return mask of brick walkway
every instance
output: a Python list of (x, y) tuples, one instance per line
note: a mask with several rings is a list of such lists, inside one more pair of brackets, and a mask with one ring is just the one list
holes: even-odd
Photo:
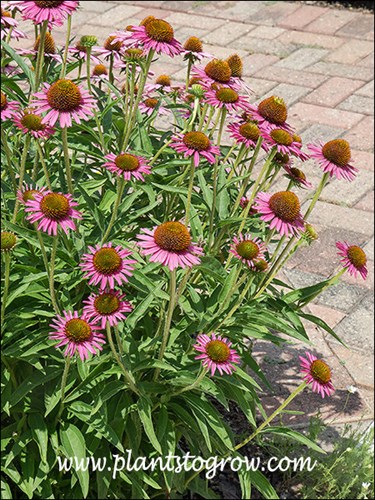
[[(304, 142), (320, 138), (325, 141), (340, 137), (346, 138), (351, 144), (354, 163), (361, 171), (354, 182), (336, 181), (327, 188), (311, 219), (319, 231), (320, 239), (316, 244), (300, 253), (292, 261), (286, 274), (293, 285), (306, 286), (326, 278), (334, 269), (337, 262), (335, 241), (344, 240), (363, 245), (369, 258), (370, 275), (366, 282), (345, 277), (342, 283), (323, 294), (310, 309), (328, 322), (352, 349), (346, 349), (310, 325), (309, 332), (314, 343), (314, 352), (326, 359), (334, 369), (336, 392), (323, 406), (320, 399), (309, 392), (298, 400), (297, 407), (312, 415), (320, 408), (323, 416), (338, 423), (371, 419), (373, 412), (374, 365), (373, 314), (373, 117), (374, 84), (373, 55), (374, 23), (372, 14), (283, 1), (219, 1), (87, 1), (81, 2), (82, 8), (73, 18), (73, 34), (96, 34), (101, 42), (114, 30), (139, 21), (147, 15), (168, 19), (175, 29), (176, 38), (182, 41), (194, 34), (205, 42), (205, 50), (219, 57), (226, 57), (235, 52), (243, 57), (246, 80), (255, 92), (257, 100), (273, 94), (283, 97), (289, 106), (289, 120), (302, 135)], [(304, 346), (295, 345), (280, 349), (265, 343), (257, 343), (255, 352), (259, 362), (277, 388), (278, 393), (264, 397), (264, 402), (270, 409), (293, 388), (298, 357)], [(167, 72), (177, 79), (184, 80), (181, 60), (162, 58), (153, 68), (156, 73)], [(317, 181), (317, 168), (311, 161), (307, 166), (309, 177)], [(349, 395), (347, 388), (351, 384), (359, 391)]]

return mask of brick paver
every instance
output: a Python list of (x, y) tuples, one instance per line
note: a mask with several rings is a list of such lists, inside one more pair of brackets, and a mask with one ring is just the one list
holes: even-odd
[[(204, 39), (206, 51), (223, 58), (235, 52), (243, 57), (245, 80), (254, 88), (256, 100), (265, 95), (278, 94), (289, 103), (289, 120), (297, 127), (305, 142), (343, 137), (351, 143), (354, 164), (362, 171), (352, 184), (337, 181), (329, 185), (311, 218), (320, 233), (320, 242), (305, 249), (288, 264), (285, 277), (295, 286), (308, 286), (325, 278), (327, 273), (333, 272), (338, 262), (334, 245), (336, 239), (352, 241), (364, 246), (369, 258), (373, 260), (373, 109), (374, 87), (373, 51), (374, 23), (372, 14), (285, 1), (222, 2), (204, 1), (85, 1), (74, 23), (73, 32), (96, 34), (102, 43), (109, 33), (149, 15), (168, 19), (175, 29), (176, 36), (182, 41), (194, 34)], [(346, 277), (341, 283), (323, 293), (310, 310), (319, 315), (342, 336), (352, 350), (346, 350), (325, 333), (310, 325), (309, 334), (314, 342), (316, 354), (325, 357), (334, 370), (337, 392), (325, 406), (311, 393), (295, 402), (295, 407), (312, 416), (320, 406), (323, 415), (330, 418), (336, 415), (341, 423), (373, 417), (373, 358), (370, 354), (373, 350), (373, 261), (369, 260), (370, 276), (366, 283)], [(264, 405), (271, 411), (293, 388), (298, 358), (305, 348), (299, 342), (282, 349), (268, 343), (255, 343), (255, 356), (279, 392), (262, 398)], [(156, 73), (168, 71), (175, 79), (184, 80), (182, 60), (161, 58), (153, 68)], [(305, 170), (314, 182), (320, 173), (313, 162), (306, 162)], [(360, 391), (351, 395), (344, 411), (348, 385), (355, 385)], [(305, 417), (287, 417), (298, 425), (306, 423)], [(18, 46), (29, 47), (30, 41), (20, 40)], [(63, 43), (62, 31), (57, 30), (58, 42)]]

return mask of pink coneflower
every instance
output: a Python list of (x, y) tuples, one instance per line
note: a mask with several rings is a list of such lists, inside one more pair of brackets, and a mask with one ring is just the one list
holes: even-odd
[(261, 219), (269, 223), (271, 229), (275, 229), (282, 235), (287, 236), (290, 234), (295, 235), (304, 230), (304, 224), (300, 208), (301, 208), (299, 199), (292, 191), (282, 191), (274, 194), (259, 192), (255, 200), (257, 210), (261, 215)]
[(35, 24), (39, 24), (49, 20), (49, 26), (61, 26), (67, 16), (71, 15), (77, 8), (79, 4), (79, 1), (31, 1), (11, 0), (8, 5), (16, 6), (21, 12), (24, 19), (32, 20)]
[(307, 180), (305, 173), (301, 170), (297, 168), (286, 165), (284, 168), (286, 172), (286, 176), (291, 182), (292, 180), (293, 185), (300, 186), (298, 187), (312, 188), (312, 184)]
[(113, 247), (111, 242), (103, 245), (98, 244), (94, 247), (88, 246), (90, 253), (84, 254), (80, 265), (85, 273), (85, 278), (89, 280), (89, 285), (99, 285), (101, 290), (108, 287), (112, 290), (115, 286), (115, 281), (120, 287), (123, 283), (128, 281), (128, 277), (132, 276), (134, 267), (137, 261), (127, 258), (132, 252), (120, 246)]
[(17, 198), (20, 202), (20, 203), (25, 205), (27, 201), (35, 199), (35, 195), (44, 193), (44, 192), (48, 189), (44, 187), (40, 188), (38, 186), (34, 186), (30, 184), (23, 184), (25, 185), (21, 189), (17, 191)]
[(205, 334), (198, 335), (197, 342), (194, 347), (197, 351), (203, 353), (194, 358), (202, 360), (203, 366), (210, 370), (212, 376), (215, 374), (216, 368), (222, 376), (224, 372), (230, 375), (236, 370), (235, 364), (240, 364), (240, 358), (236, 351), (230, 348), (232, 344), (228, 339), (212, 333), (211, 337)]
[[(248, 206), (249, 200), (248, 198), (244, 196), (244, 197), (241, 198), (240, 202), (240, 206), (243, 210), (244, 209)], [(248, 213), (250, 216), (258, 213), (257, 209), (256, 209), (254, 204), (251, 206)]]
[(153, 50), (159, 54), (164, 54), (173, 57), (180, 54), (182, 51), (182, 45), (174, 37), (174, 31), (171, 25), (167, 22), (165, 20), (153, 18), (150, 17), (142, 26), (131, 26), (130, 36), (126, 39), (130, 44), (137, 45), (141, 44), (147, 54), (151, 50)]
[(205, 58), (212, 58), (212, 55), (203, 51), (203, 45), (200, 39), (194, 36), (190, 36), (183, 45), (183, 49), (181, 53), (184, 57), (184, 60), (191, 60), (192, 62), (199, 61)]
[(57, 235), (57, 231), (60, 226), (67, 235), (69, 229), (76, 230), (76, 227), (73, 219), (82, 219), (81, 213), (73, 208), (79, 204), (72, 199), (70, 194), (55, 193), (50, 191), (44, 191), (40, 190), (27, 200), (25, 204), (26, 205), (25, 212), (30, 212), (27, 218), (31, 223), (38, 222), (38, 230), (42, 230), (50, 235)]
[(199, 83), (206, 88), (210, 88), (214, 84), (220, 84), (225, 85), (237, 91), (240, 87), (232, 76), (232, 72), (230, 67), (227, 61), (222, 60), (218, 59), (213, 59), (204, 67), (193, 66), (192, 71), (192, 77), (199, 79)]
[(192, 243), (190, 234), (188, 228), (183, 224), (177, 221), (170, 221), (154, 227), (153, 230), (145, 229), (141, 230), (146, 234), (138, 234), (137, 237), (140, 240), (138, 244), (142, 249), (143, 255), (150, 255), (150, 262), (159, 262), (164, 265), (169, 267), (171, 271), (178, 267), (191, 267), (200, 263), (199, 256), (203, 254), (203, 249)]
[(265, 99), (257, 105), (250, 105), (250, 114), (254, 120), (256, 120), (265, 131), (270, 131), (275, 128), (283, 129), (289, 132), (293, 132), (292, 127), (286, 123), (288, 113), (287, 108), (283, 99), (275, 96), (270, 97)]
[(231, 253), (245, 264), (251, 268), (251, 269), (255, 269), (255, 264), (258, 260), (263, 259), (264, 261), (264, 255), (266, 251), (266, 247), (264, 243), (258, 238), (253, 238), (248, 234), (244, 235), (240, 234), (239, 236), (233, 238), (233, 243), (230, 249), (230, 253)]
[[(71, 54), (74, 58), (82, 60), (86, 60), (87, 58), (87, 48), (86, 46), (82, 44), (82, 38), (73, 46), (69, 46), (68, 49), (69, 54)], [(91, 51), (90, 56), (90, 60), (91, 60), (96, 64), (100, 64), (100, 59), (97, 58)]]
[(230, 113), (242, 111), (247, 111), (249, 107), (249, 103), (247, 98), (239, 95), (236, 91), (229, 87), (219, 86), (215, 83), (211, 88), (206, 90), (204, 98), (205, 102), (214, 107), (220, 109), (224, 108)]
[(339, 250), (338, 255), (342, 256), (341, 262), (345, 269), (346, 268), (349, 274), (355, 277), (359, 274), (361, 275), (363, 279), (366, 279), (368, 272), (366, 265), (367, 263), (367, 258), (365, 253), (361, 247), (354, 245), (350, 245), (346, 242), (337, 242), (336, 246)]
[(172, 87), (172, 83), (171, 79), (169, 75), (160, 75), (156, 80), (154, 84), (149, 84), (145, 85), (145, 89), (144, 90), (146, 94), (148, 94), (154, 91), (159, 91), (163, 93), (169, 93), (176, 89)]
[(108, 71), (105, 65), (101, 64), (96, 64), (93, 69), (92, 72), (91, 76), (91, 80), (97, 83), (99, 83), (104, 80), (109, 80), (109, 76)]
[(264, 146), (268, 151), (274, 148), (278, 151), (277, 152), (283, 155), (292, 155), (298, 157), (300, 160), (305, 161), (309, 159), (309, 155), (301, 151), (302, 144), (293, 135), (287, 131), (281, 128), (274, 128), (268, 132), (263, 130), (262, 135), (265, 140)]
[(117, 325), (119, 321), (122, 321), (126, 319), (125, 313), (131, 312), (133, 308), (129, 302), (122, 299), (126, 296), (117, 291), (111, 290), (109, 291), (104, 291), (98, 294), (93, 293), (82, 303), (86, 304), (83, 308), (83, 314), (85, 315), (95, 323), (100, 323), (102, 329), (105, 329), (107, 320), (113, 326)]
[(22, 38), (27, 38), (27, 35), (21, 31), (17, 29), (18, 23), (12, 16), (11, 13), (1, 8), (1, 39), (4, 39), (8, 37), (9, 33), (11, 38), (19, 39)]
[(211, 144), (210, 140), (203, 132), (194, 131), (183, 134), (178, 134), (171, 139), (173, 139), (170, 146), (178, 152), (183, 153), (185, 158), (193, 156), (195, 168), (199, 165), (201, 157), (207, 160), (209, 164), (214, 164), (216, 160), (215, 155), (220, 155), (220, 148)]
[(230, 136), (235, 139), (237, 143), (245, 144), (246, 148), (255, 148), (257, 142), (261, 133), (261, 131), (257, 123), (249, 121), (250, 122), (242, 122), (232, 123), (228, 125), (228, 129), (230, 132)]
[(14, 117), (13, 122), (17, 128), (18, 128), (25, 134), (29, 133), (34, 137), (38, 139), (47, 139), (55, 133), (55, 129), (46, 124), (42, 123), (42, 118), (38, 115), (32, 112), (32, 110), (25, 109), (18, 115)]
[(6, 94), (1, 91), (1, 121), (4, 121), (8, 119), (12, 119), (14, 118), (19, 114), (20, 110), (20, 103), (16, 101), (8, 101)]
[(358, 171), (354, 166), (350, 165), (351, 157), (351, 152), (349, 144), (346, 140), (340, 139), (330, 141), (323, 145), (320, 141), (317, 145), (309, 144), (308, 147), (311, 152), (310, 156), (316, 159), (325, 173), (329, 173), (330, 177), (335, 177), (338, 179), (345, 179), (349, 181), (353, 181)]
[(250, 87), (246, 83), (242, 78), (243, 74), (243, 62), (241, 58), (238, 54), (234, 54), (225, 59), (231, 69), (232, 77), (234, 81), (238, 86), (249, 94), (253, 94), (254, 93)]
[(138, 180), (145, 181), (143, 174), (151, 174), (151, 168), (148, 164), (146, 159), (140, 156), (138, 156), (128, 153), (122, 152), (118, 155), (111, 153), (104, 157), (108, 160), (103, 166), (116, 175), (121, 176), (127, 181), (132, 180), (132, 177)]
[(159, 99), (152, 97), (147, 97), (139, 104), (138, 108), (141, 113), (150, 116), (155, 112), (159, 115), (168, 115), (169, 113), (168, 109), (164, 107)]
[(34, 99), (32, 104), (34, 109), (34, 113), (39, 114), (47, 112), (47, 115), (43, 118), (42, 123), (47, 123), (52, 126), (59, 120), (61, 127), (72, 127), (72, 119), (79, 124), (83, 120), (88, 120), (90, 116), (93, 116), (93, 109), (96, 103), (95, 98), (91, 96), (89, 92), (74, 83), (70, 80), (65, 79), (61, 79), (50, 85), (45, 82), (43, 91), (34, 94)]
[[(58, 62), (62, 64), (62, 57), (57, 52), (55, 42), (51, 34), (47, 32), (45, 37), (44, 48), (44, 55), (48, 60), (48, 58), (53, 59)], [(37, 57), (40, 43), (40, 35), (38, 35), (34, 44), (33, 49), (18, 49), (17, 52), (24, 56), (32, 56), (35, 58)]]
[(115, 64), (121, 61), (121, 56), (123, 52), (124, 48), (123, 42), (117, 39), (115, 35), (110, 35), (105, 41), (102, 47), (96, 46), (92, 48), (92, 54), (95, 56), (103, 57), (107, 60), (113, 56)]
[(67, 346), (63, 355), (72, 357), (77, 352), (82, 361), (89, 358), (89, 353), (94, 355), (102, 350), (102, 345), (105, 344), (105, 338), (103, 334), (98, 332), (102, 327), (95, 325), (93, 321), (85, 315), (78, 315), (79, 312), (63, 311), (63, 316), (57, 315), (52, 321), (50, 327), (55, 330), (49, 334), (49, 338), (59, 342), (55, 347)]
[(317, 393), (321, 395), (323, 399), (326, 395), (330, 396), (335, 390), (331, 381), (331, 371), (327, 364), (310, 353), (306, 352), (307, 359), (301, 356), (299, 356), (301, 363), (301, 371), (306, 374), (304, 377), (304, 379), (307, 383), (312, 384), (312, 390)]

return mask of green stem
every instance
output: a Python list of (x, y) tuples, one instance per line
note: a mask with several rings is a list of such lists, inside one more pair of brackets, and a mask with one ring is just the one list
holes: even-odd
[(110, 346), (113, 355), (124, 376), (125, 379), (128, 384), (130, 389), (137, 394), (139, 394), (139, 392), (130, 374), (125, 367), (119, 355), (116, 350), (113, 340), (112, 336), (111, 329), (109, 322), (107, 321), (106, 327), (108, 342)]
[(125, 151), (127, 147), (130, 137), (130, 135), (134, 127), (136, 121), (139, 103), (140, 103), (143, 93), (144, 87), (146, 83), (149, 70), (152, 60), (154, 54), (154, 50), (150, 50), (145, 64), (145, 68), (142, 74), (139, 85), (137, 95), (133, 109), (131, 114), (130, 123), (126, 132), (124, 140), (122, 146), (121, 150)]
[(119, 350), (121, 356), (123, 356), (124, 352), (122, 343), (119, 332), (119, 330), (117, 324), (114, 328), (115, 332), (115, 336), (116, 340)]
[(92, 92), (91, 83), (91, 72), (90, 68), (91, 62), (91, 46), (88, 46), (86, 49), (86, 76), (88, 89), (91, 95)]
[(49, 189), (52, 190), (52, 188), (49, 176), (47, 167), (44, 160), (44, 154), (38, 139), (35, 140), (35, 141), (37, 149), (39, 154), (39, 158), (42, 165), (46, 183)]
[(173, 397), (185, 392), (190, 391), (196, 388), (201, 382), (204, 378), (208, 372), (208, 370), (207, 369), (202, 367), (202, 368), (195, 381), (190, 385), (176, 392), (171, 394), (170, 396)]
[(33, 90), (37, 91), (39, 87), (41, 73), (44, 61), (44, 54), (45, 40), (48, 27), (48, 21), (44, 21), (41, 28), (41, 32), (40, 37), (37, 57), (35, 73), (35, 89)]
[[(282, 412), (297, 395), (304, 390), (307, 385), (306, 381), (302, 383), (284, 402), (262, 425), (253, 433), (246, 439), (239, 444), (234, 447), (235, 448), (219, 458), (223, 459), (227, 458), (232, 452), (240, 449), (247, 444), (263, 430), (278, 414)], [(196, 471), (186, 482), (184, 488), (186, 490), (191, 481), (197, 477), (205, 468), (204, 465), (200, 470)]]
[(70, 164), (69, 151), (68, 142), (67, 127), (63, 127), (62, 130), (62, 140), (64, 156), (64, 160), (67, 183), (69, 194), (73, 194), (74, 190), (72, 180), (71, 166)]
[[(236, 169), (238, 165), (242, 159), (247, 150), (246, 146), (243, 144), (241, 144), (237, 157), (229, 174), (227, 180), (230, 181), (235, 173)], [(236, 146), (236, 144), (235, 144), (230, 151), (231, 154), (231, 152)], [(226, 159), (227, 159), (228, 155), (227, 156), (223, 161), (222, 163), (225, 163)]]
[(307, 210), (304, 216), (304, 220), (306, 221), (309, 216), (314, 208), (324, 188), (328, 181), (329, 177), (329, 173), (324, 173), (324, 174), (319, 185), (318, 186), (310, 205)]
[[(18, 190), (22, 190), (25, 172), (26, 162), (29, 148), (31, 139), (30, 135), (27, 135), (25, 139), (24, 149), (22, 153), (20, 169), (19, 179), (19, 183)], [(20, 200), (16, 199), (12, 222), (15, 223), (16, 221), (17, 215), (19, 208)]]
[(188, 91), (189, 87), (190, 78), (190, 74), (192, 65), (192, 61), (190, 58), (188, 61), (187, 71), (186, 82), (186, 91)]
[(67, 26), (67, 30), (65, 46), (64, 50), (63, 59), (60, 76), (60, 80), (65, 78), (67, 61), (68, 50), (70, 39), (72, 21), (72, 17), (70, 14), (68, 17)]
[(71, 358), (69, 355), (65, 357), (65, 364), (64, 371), (62, 376), (60, 396), (60, 403), (59, 410), (56, 417), (55, 422), (55, 426), (56, 426), (62, 414), (64, 407), (65, 390), (66, 388), (68, 375), (70, 367)]
[(185, 224), (188, 226), (190, 221), (190, 209), (191, 205), (192, 193), (193, 189), (195, 172), (194, 157), (191, 158), (190, 171), (190, 176), (188, 190), (186, 208)]
[(49, 273), (50, 275), (48, 259), (45, 248), (43, 240), (42, 233), (36, 228), (38, 227), (37, 223), (34, 223), (34, 227), (36, 231), (41, 250), (43, 260), (47, 275), (47, 276), (49, 280)]
[(222, 321), (216, 326), (211, 330), (216, 330), (218, 329), (230, 319), (239, 308), (241, 306), (242, 302), (249, 290), (251, 286), (255, 276), (255, 272), (253, 275), (249, 277), (249, 280), (247, 284), (241, 294), (236, 303)]
[(17, 184), (15, 175), (13, 170), (12, 163), (12, 155), (9, 148), (4, 128), (2, 126), (1, 128), (1, 138), (6, 157), (6, 161), (7, 160), (5, 164), (7, 172), (11, 180), (13, 187), (15, 194), (17, 190)]
[(113, 67), (114, 61), (114, 57), (112, 52), (110, 56), (109, 74), (109, 81), (112, 85), (114, 81)]
[(117, 217), (119, 206), (121, 201), (125, 186), (125, 182), (123, 177), (118, 177), (117, 186), (117, 195), (114, 207), (112, 213), (110, 221), (108, 225), (108, 227), (102, 239), (102, 243), (104, 243), (107, 239), (110, 234), (111, 231), (115, 221)]
[(53, 239), (50, 262), (49, 281), (49, 286), (52, 304), (54, 309), (57, 314), (61, 314), (57, 303), (54, 285), (54, 278), (55, 264), (56, 254), (58, 243), (58, 236), (55, 236)]
[(306, 388), (308, 382), (302, 382), (279, 407), (246, 439), (234, 447), (236, 451), (240, 449), (245, 446), (252, 440), (266, 427), (287, 407), (294, 398)]
[[(218, 178), (219, 157), (217, 157), (214, 165), (213, 178), (213, 191), (212, 206), (210, 215), (209, 234), (208, 245), (208, 249), (211, 249), (212, 242), (214, 234), (214, 224), (217, 198)], [(218, 115), (218, 119), (220, 116), (220, 123), (217, 141), (217, 146), (220, 147), (226, 116), (226, 108), (222, 108)]]
[[(277, 259), (272, 267), (269, 272), (261, 282), (259, 285), (260, 287), (253, 299), (254, 300), (260, 296), (267, 287), (272, 281), (288, 258), (285, 261), (283, 260), (285, 255), (288, 254), (290, 248), (295, 241), (295, 237), (292, 237), (287, 244)], [(298, 246), (302, 241), (303, 240), (298, 240)], [(294, 252), (289, 255), (290, 257)], [(298, 247), (296, 245), (295, 249)]]
[(9, 289), (10, 275), (10, 253), (8, 252), (4, 252), (5, 265), (4, 276), (4, 285), (2, 301), (1, 308), (1, 325), (2, 327), (5, 319), (6, 301), (7, 303), (7, 301)]
[[(166, 348), (168, 342), (173, 313), (175, 308), (176, 302), (176, 268), (170, 272), (169, 303), (167, 314), (164, 326), (164, 330), (163, 335), (161, 347), (159, 353), (158, 359), (161, 361), (163, 359)], [(155, 369), (154, 380), (158, 379), (160, 373), (160, 369)]]

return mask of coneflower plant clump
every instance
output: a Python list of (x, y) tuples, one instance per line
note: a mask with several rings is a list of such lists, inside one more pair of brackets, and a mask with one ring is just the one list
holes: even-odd
[[(173, 456), (173, 464), (189, 456), (228, 458), (241, 456), (243, 446), (275, 429), (270, 423), (306, 387), (326, 398), (334, 393), (335, 374), (324, 360), (309, 352), (301, 360), (300, 384), (283, 405), (269, 417), (262, 406), (260, 379), (266, 380), (252, 354), (252, 345), (259, 339), (282, 346), (295, 341), (310, 343), (304, 325), (310, 320), (335, 335), (325, 322), (302, 309), (321, 292), (338, 281), (345, 272), (367, 279), (367, 256), (356, 242), (337, 242), (337, 271), (315, 287), (294, 290), (278, 276), (286, 262), (305, 245), (318, 245), (319, 234), (308, 220), (327, 182), (352, 182), (357, 172), (348, 141), (341, 139), (304, 145), (293, 125), (284, 97), (277, 94), (256, 102), (250, 81), (243, 80), (244, 63), (236, 53), (225, 60), (209, 53), (196, 35), (181, 41), (168, 21), (151, 16), (98, 39), (92, 32), (77, 38), (71, 29), (80, 1), (10, 1), (2, 6), (1, 114), (2, 166), (2, 222), (1, 245), (2, 270), (3, 450), (3, 498), (185, 498), (195, 495), (212, 498), (204, 462), (197, 468), (188, 457), (185, 468), (124, 469), (117, 475), (106, 469), (58, 471), (61, 459), (123, 456), (158, 458)], [(244, 496), (252, 484), (265, 498), (278, 497), (262, 472), (249, 476), (241, 469), (240, 480)], [(187, 68), (183, 82), (153, 71), (160, 56), (178, 59)], [(17, 51), (12, 42), (26, 36), (17, 26), (20, 20), (34, 28), (29, 50)], [(228, 417), (233, 406), (241, 413), (248, 431), (238, 436)], [(317, 185), (309, 180), (303, 163), (312, 158), (322, 179)], [(66, 28), (66, 45), (55, 43), (55, 29)], [(317, 449), (305, 436), (303, 442)]]

